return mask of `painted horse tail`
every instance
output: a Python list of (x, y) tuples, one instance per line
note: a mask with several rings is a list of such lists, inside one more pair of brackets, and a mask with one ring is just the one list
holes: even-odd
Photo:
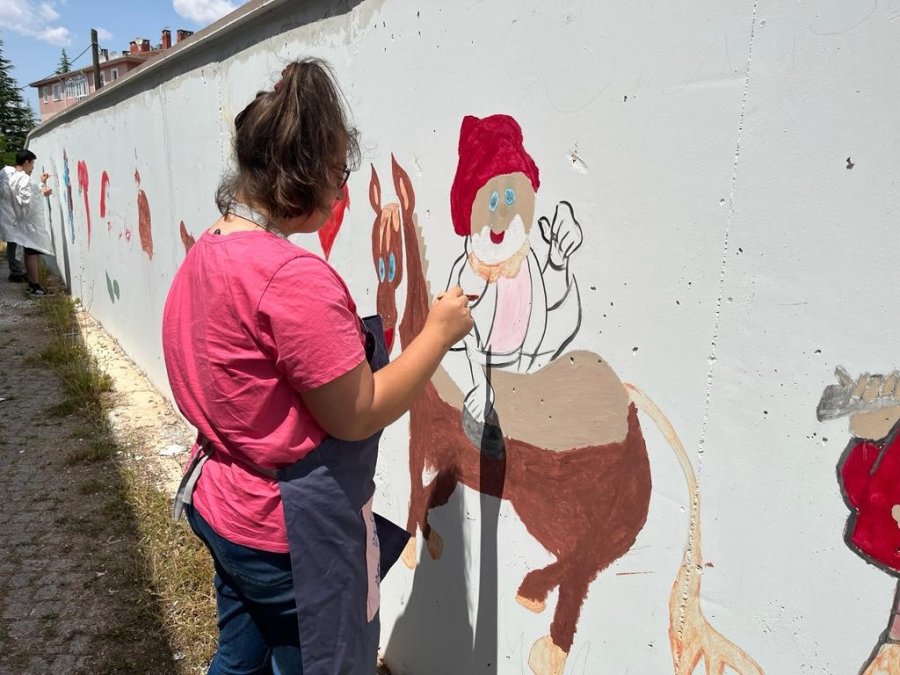
[(700, 607), (700, 579), (703, 568), (701, 548), (700, 495), (695, 471), (683, 445), (670, 421), (649, 397), (636, 386), (624, 382), (631, 401), (652, 419), (673, 450), (682, 468), (686, 481), (691, 504), (687, 546), (669, 598), (669, 635), (676, 675), (691, 675), (702, 656), (706, 662), (706, 672), (713, 673), (723, 672), (726, 665), (739, 673), (747, 675), (763, 675), (762, 669), (750, 656), (709, 625)]

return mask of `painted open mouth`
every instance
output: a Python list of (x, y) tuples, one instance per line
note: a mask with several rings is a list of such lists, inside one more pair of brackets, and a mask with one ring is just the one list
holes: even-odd
[(384, 333), (386, 348), (389, 355), (391, 353), (394, 337), (394, 330), (396, 330), (392, 327), (390, 328), (385, 328)]
[(492, 243), (496, 244), (500, 244), (503, 240), (505, 236), (505, 230), (497, 233), (490, 229), (490, 238)]

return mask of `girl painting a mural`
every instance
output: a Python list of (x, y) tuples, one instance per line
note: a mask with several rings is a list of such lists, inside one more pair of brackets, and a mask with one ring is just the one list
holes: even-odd
[(424, 329), (396, 360), (389, 364), (379, 318), (360, 320), (344, 281), (324, 259), (286, 240), (287, 235), (318, 232), (330, 217), (335, 201), (344, 198), (346, 181), (359, 156), (355, 131), (349, 125), (337, 86), (322, 61), (305, 60), (288, 64), (275, 88), (261, 93), (235, 118), (234, 148), (236, 171), (221, 181), (217, 200), (222, 216), (192, 245), (172, 284), (163, 317), (164, 354), (173, 395), (183, 415), (198, 428), (198, 438), (176, 502), (214, 557), (220, 643), (209, 672), (274, 672), (313, 675), (374, 672), (379, 635), (379, 579), (407, 543), (409, 534), (372, 513), (375, 467), (381, 430), (406, 412), (427, 383), (448, 348), (472, 329), (468, 300), (458, 288), (450, 289), (432, 304)]

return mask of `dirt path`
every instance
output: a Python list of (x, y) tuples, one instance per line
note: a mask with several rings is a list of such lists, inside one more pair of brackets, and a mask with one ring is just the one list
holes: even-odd
[(123, 499), (123, 471), (130, 467), (166, 486), (172, 484), (190, 432), (102, 330), (82, 315), (100, 364), (115, 377), (116, 387), (110, 417), (117, 428), (119, 443), (102, 461), (84, 461), (92, 452), (82, 417), (67, 413), (59, 377), (37, 358), (52, 338), (47, 319), (20, 284), (8, 283), (5, 255), (0, 256), (0, 404), (0, 673), (178, 673), (180, 655), (172, 653), (164, 624), (165, 615), (138, 551), (139, 537), (136, 521)]

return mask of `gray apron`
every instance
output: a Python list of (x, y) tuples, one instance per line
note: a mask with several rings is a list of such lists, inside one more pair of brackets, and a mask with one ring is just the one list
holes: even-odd
[[(381, 431), (366, 440), (351, 442), (326, 437), (316, 449), (301, 460), (274, 473), (278, 480), (283, 504), (292, 568), (304, 675), (371, 675), (375, 672), (380, 626), (378, 613), (380, 580), (400, 556), (410, 537), (408, 532), (372, 511), (374, 480)], [(366, 355), (373, 372), (387, 365), (388, 359), (381, 320), (376, 315), (362, 320), (366, 341)], [(190, 503), (190, 494), (209, 453), (209, 444), (202, 438), (201, 447), (185, 474), (176, 496), (175, 515), (180, 515), (182, 503)], [(267, 475), (273, 474), (260, 467), (253, 467)]]

